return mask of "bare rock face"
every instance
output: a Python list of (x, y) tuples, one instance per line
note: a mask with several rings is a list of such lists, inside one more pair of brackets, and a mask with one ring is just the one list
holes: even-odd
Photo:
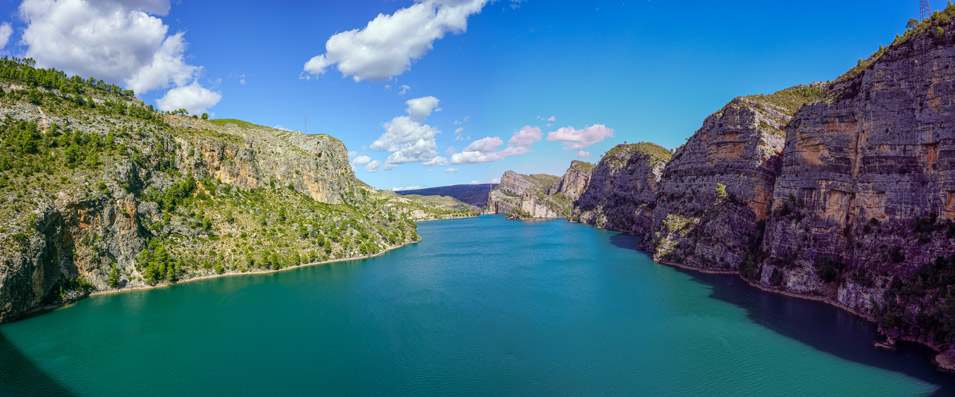
[(332, 204), (341, 203), (341, 194), (354, 194), (356, 190), (355, 177), (348, 163), (347, 150), (342, 142), (330, 136), (321, 134), (307, 135), (300, 132), (279, 130), (245, 123), (241, 126), (234, 124), (218, 126), (187, 118), (172, 119), (173, 125), (208, 132), (195, 138), (179, 137), (176, 142), (181, 149), (178, 153), (181, 166), (191, 171), (202, 170), (224, 182), (246, 191), (264, 187), (279, 181), (317, 201)]
[(822, 91), (818, 87), (794, 87), (774, 94), (736, 98), (719, 111), (706, 119), (703, 125), (675, 154), (667, 166), (659, 186), (656, 207), (653, 211), (652, 229), (644, 243), (657, 260), (672, 261), (701, 268), (727, 270), (737, 268), (754, 240), (762, 235), (761, 222), (767, 218), (775, 181), (779, 167), (784, 138), (782, 132), (795, 109), (788, 107), (781, 98), (804, 98)]
[[(884, 305), (883, 293), (892, 278), (911, 276), (924, 264), (955, 251), (955, 237), (943, 226), (955, 219), (955, 50), (952, 32), (955, 26), (945, 14), (944, 27), (932, 27), (924, 34), (912, 34), (873, 58), (871, 65), (843, 76), (827, 89), (825, 101), (802, 107), (788, 126), (781, 173), (777, 179), (763, 247), (769, 257), (760, 275), (776, 269), (784, 274), (801, 273), (811, 275), (805, 280), (789, 280), (783, 288), (828, 296), (846, 306), (867, 313), (876, 305)], [(827, 274), (824, 268), (833, 263), (835, 271)]]
[(572, 160), (571, 165), (558, 182), (551, 186), (548, 190), (548, 195), (555, 195), (560, 193), (572, 200), (577, 200), (584, 192), (590, 184), (592, 172), (595, 166), (593, 164), (576, 160)]
[(665, 165), (672, 155), (669, 151), (653, 143), (619, 144), (604, 155), (592, 172), (589, 186), (576, 202), (570, 220), (612, 230), (643, 235), (651, 228), (652, 212), (656, 205), (656, 193)]
[(510, 217), (518, 219), (529, 218), (557, 218), (566, 217), (570, 212), (572, 201), (560, 191), (552, 195), (548, 193), (554, 185), (560, 183), (560, 178), (556, 176), (543, 174), (523, 175), (508, 170), (502, 177), (499, 185), (489, 193), (487, 213), (496, 214), (506, 214)]

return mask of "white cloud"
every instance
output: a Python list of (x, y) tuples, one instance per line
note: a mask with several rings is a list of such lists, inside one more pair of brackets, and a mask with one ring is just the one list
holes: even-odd
[(165, 15), (169, 9), (169, 0), (127, 1), (41, 0), (24, 0), (19, 9), (20, 16), (27, 24), (22, 36), (23, 42), (28, 46), (25, 56), (34, 58), (40, 67), (55, 67), (69, 74), (85, 77), (93, 76), (112, 82), (122, 83), (140, 93), (167, 87), (172, 83), (180, 86), (189, 82), (198, 71), (198, 67), (186, 64), (183, 55), (186, 45), (182, 32), (167, 36), (168, 28), (160, 18), (151, 15)]
[(368, 164), (371, 162), (371, 158), (367, 156), (363, 155), (357, 157), (352, 160), (352, 164), (359, 166)]
[(246, 79), (246, 75), (245, 74), (241, 74), (239, 78), (239, 84), (242, 85), (246, 85), (247, 83)]
[(484, 153), (488, 153), (493, 151), (504, 143), (499, 137), (486, 137), (473, 142), (463, 149), (462, 151), (475, 151)]
[(380, 160), (375, 160), (366, 165), (365, 169), (368, 171), (373, 173), (379, 171), (380, 167), (382, 163)]
[(207, 110), (218, 103), (222, 97), (220, 93), (209, 90), (199, 85), (197, 81), (192, 84), (170, 90), (162, 97), (157, 100), (157, 104), (160, 110), (171, 111), (183, 108), (187, 110), (190, 114), (199, 114), (207, 112)]
[(580, 150), (582, 151), (578, 151), (577, 156), (578, 158), (582, 158), (591, 157), (591, 153), (588, 151), (584, 151)]
[(407, 109), (408, 114), (416, 121), (423, 121), (434, 111), (440, 111), (441, 109), (437, 107), (440, 101), (436, 98), (432, 96), (426, 96), (428, 97), (417, 98), (406, 101)]
[(602, 124), (596, 124), (581, 130), (577, 130), (572, 127), (564, 127), (548, 134), (547, 140), (563, 142), (564, 150), (577, 150), (582, 149), (599, 142), (608, 137), (613, 137), (613, 129), (609, 128)]
[(355, 151), (348, 151), (348, 158), (351, 159), (357, 156), (359, 154)]
[(448, 165), (448, 159), (444, 157), (438, 156), (430, 160), (423, 163), (424, 166), (441, 166)]
[(473, 185), (474, 184), (480, 184), (480, 181), (474, 180), (473, 180), (469, 183)]
[(385, 133), (371, 144), (369, 148), (384, 151), (396, 151), (400, 150), (404, 147), (415, 144), (421, 140), (433, 140), (434, 135), (440, 132), (436, 129), (426, 124), (421, 124), (413, 120), (407, 116), (399, 116), (384, 124)]
[(461, 120), (457, 120), (453, 122), (453, 124), (458, 125), (464, 124), (465, 123), (469, 121), (470, 116), (468, 115), (467, 115)]
[[(282, 130), (285, 131), (291, 131), (291, 130), (285, 127), (283, 126), (285, 125), (278, 124), (271, 128)], [(175, 109), (174, 109), (172, 110), (177, 110)]]
[(495, 184), (499, 184), (501, 182), (501, 178), (494, 178), (490, 180), (490, 183)]
[(455, 168), (448, 168), (443, 171), (445, 173), (455, 173), (459, 172), (459, 169)]
[(420, 162), (430, 166), (447, 164), (447, 159), (438, 156), (435, 136), (441, 132), (436, 128), (422, 122), (434, 111), (438, 111), (439, 99), (429, 96), (406, 101), (408, 116), (399, 116), (384, 124), (385, 133), (372, 143), (370, 148), (393, 153), (386, 159), (386, 165), (383, 170), (395, 168), (398, 164)]
[(445, 154), (450, 155), (452, 155), (456, 153), (457, 152), (454, 146), (450, 146), (446, 149)]
[(409, 91), (411, 87), (407, 85), (401, 85), (400, 88), (400, 90), (398, 94), (399, 95), (403, 96), (404, 95)]
[(508, 147), (496, 153), (502, 156), (514, 156), (523, 154), (527, 153), (531, 151), (528, 147), (518, 146), (516, 147)]
[(522, 128), (512, 136), (512, 138), (508, 141), (510, 145), (517, 146), (530, 146), (534, 143), (542, 139), (542, 133), (540, 128), (536, 127), (532, 127), (528, 125)]
[(488, 0), (421, 0), (409, 7), (400, 9), (390, 15), (380, 14), (361, 29), (355, 29), (333, 35), (325, 44), (326, 53), (311, 58), (304, 66), (304, 71), (316, 76), (322, 76), (328, 67), (335, 65), (344, 76), (351, 76), (356, 82), (364, 80), (382, 81), (401, 74), (410, 69), (411, 64), (422, 57), (433, 48), (433, 42), (448, 33), (461, 33), (466, 31), (468, 16), (480, 12)]
[(556, 121), (556, 117), (554, 116), (550, 116), (552, 117), (549, 117), (546, 121), (552, 122)]
[(9, 40), (9, 39), (13, 32), (12, 26), (7, 22), (3, 22), (0, 26), (0, 49), (5, 48)]
[(19, 7), (19, 17), (26, 23), (21, 42), (27, 46), (25, 56), (35, 59), (39, 67), (54, 67), (72, 75), (97, 78), (112, 83), (120, 84), (141, 94), (158, 89), (174, 88), (164, 96), (167, 104), (178, 99), (197, 109), (206, 110), (221, 99), (221, 95), (197, 86), (196, 79), (203, 72), (201, 67), (188, 64), (184, 55), (187, 45), (182, 31), (169, 35), (169, 28), (159, 16), (167, 15), (170, 8), (170, 0), (24, 0)]
[(504, 157), (496, 153), (484, 153), (477, 151), (461, 151), (463, 152), (452, 155), (451, 160), (451, 164), (460, 165), (484, 163), (498, 161)]
[(419, 186), (409, 186), (407, 187), (395, 187), (390, 190), (395, 191), (413, 190), (420, 189), (423, 187)]

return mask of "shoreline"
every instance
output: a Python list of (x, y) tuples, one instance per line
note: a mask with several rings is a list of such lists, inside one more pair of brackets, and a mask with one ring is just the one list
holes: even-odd
[[(772, 293), (794, 298), (819, 302), (830, 305), (877, 325), (876, 319), (871, 315), (856, 310), (829, 297), (817, 295), (809, 295), (783, 290), (776, 289), (756, 283), (743, 277), (737, 270), (708, 269), (695, 267), (675, 262), (663, 260), (659, 261), (654, 260), (651, 253), (642, 249), (634, 247), (638, 251), (649, 255), (651, 262), (661, 265), (703, 274), (734, 275), (750, 286), (768, 293)], [(932, 360), (938, 371), (955, 374), (955, 362), (950, 362), (939, 347), (929, 342), (903, 336), (897, 340), (923, 345), (936, 353)], [(600, 229), (614, 231), (629, 235), (640, 236), (625, 231), (603, 228), (594, 225), (567, 220), (569, 222), (578, 223)], [(873, 348), (881, 348), (877, 346), (886, 342), (873, 341)], [(891, 339), (877, 328), (877, 333), (889, 340)], [(895, 347), (895, 341), (892, 341), (891, 346)]]
[(126, 293), (173, 287), (174, 286), (199, 281), (227, 277), (231, 277), (251, 275), (260, 275), (271, 274), (308, 267), (348, 261), (369, 259), (379, 256), (396, 249), (419, 243), (421, 239), (406, 243), (396, 246), (388, 247), (381, 251), (373, 254), (346, 258), (339, 258), (316, 262), (312, 262), (278, 269), (268, 270), (258, 270), (242, 272), (230, 272), (219, 274), (211, 274), (187, 279), (179, 281), (174, 284), (148, 285), (113, 290), (99, 291), (94, 291), (82, 298), (64, 304), (39, 306), (31, 309), (15, 319), (3, 323), (8, 323), (17, 321), (52, 311), (69, 307), (81, 301), (98, 296), (122, 294)]

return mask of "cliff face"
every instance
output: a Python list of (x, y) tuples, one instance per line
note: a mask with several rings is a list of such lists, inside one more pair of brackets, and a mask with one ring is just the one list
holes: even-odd
[(572, 160), (571, 165), (559, 181), (552, 185), (548, 190), (547, 194), (550, 195), (562, 194), (571, 200), (576, 200), (580, 197), (590, 184), (592, 172), (595, 166), (593, 164), (576, 160)]
[[(41, 84), (55, 83), (49, 89), (0, 79), (0, 194), (0, 322), (9, 321), (38, 306), (59, 305), (80, 299), (95, 291), (118, 290), (171, 283), (206, 275), (272, 270), (323, 260), (364, 256), (419, 239), (411, 217), (428, 219), (467, 212), (376, 191), (356, 179), (351, 170), (344, 145), (335, 138), (267, 128), (236, 120), (207, 120), (157, 114), (131, 96), (46, 75)], [(39, 73), (29, 65), (3, 60), (0, 66), (26, 78)]]
[[(890, 291), (893, 278), (909, 279), (926, 264), (955, 251), (951, 222), (955, 217), (955, 67), (955, 50), (951, 7), (915, 30), (926, 30), (920, 34), (910, 33), (896, 43), (831, 85), (826, 92), (826, 101), (805, 106), (795, 115), (787, 130), (782, 169), (775, 186), (763, 249), (770, 258), (760, 270), (759, 279), (768, 285), (774, 271), (781, 288), (802, 293), (821, 294), (866, 314), (887, 305), (907, 305)], [(934, 305), (911, 302), (899, 312), (917, 312)], [(908, 327), (919, 337), (928, 337), (925, 327)]]
[(570, 220), (603, 228), (643, 235), (652, 226), (652, 212), (656, 205), (656, 192), (666, 164), (670, 159), (671, 153), (660, 146), (650, 143), (638, 143), (636, 144), (621, 144), (608, 151), (593, 170), (589, 186), (576, 202)]
[(783, 130), (798, 106), (822, 92), (819, 86), (792, 87), (776, 94), (736, 98), (719, 111), (706, 119), (702, 127), (679, 149), (667, 165), (660, 183), (650, 231), (644, 245), (653, 253), (656, 260), (674, 261), (701, 268), (729, 270), (738, 266), (754, 240), (762, 234), (761, 222), (767, 218), (783, 147)]
[(566, 217), (570, 212), (572, 205), (572, 200), (560, 192), (553, 194), (548, 194), (552, 186), (560, 182), (560, 178), (555, 176), (543, 174), (523, 175), (508, 170), (502, 177), (499, 185), (489, 193), (487, 213), (496, 214), (506, 214), (513, 218), (555, 218)]

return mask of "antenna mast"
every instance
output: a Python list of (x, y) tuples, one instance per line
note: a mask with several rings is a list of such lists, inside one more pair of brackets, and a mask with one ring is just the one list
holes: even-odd
[(931, 16), (931, 8), (928, 0), (920, 0), (920, 20), (924, 20)]
[[(308, 134), (307, 125), (307, 116), (304, 116), (304, 133), (307, 134)], [(927, 0), (923, 0), (921, 1), (925, 1)]]

